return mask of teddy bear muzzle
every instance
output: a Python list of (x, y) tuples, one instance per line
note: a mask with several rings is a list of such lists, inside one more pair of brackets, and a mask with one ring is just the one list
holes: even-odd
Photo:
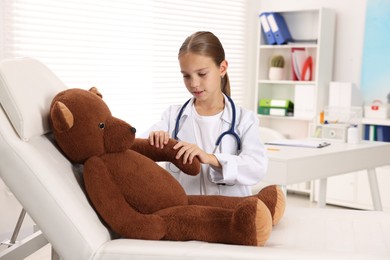
[(105, 151), (110, 153), (115, 152), (121, 152), (126, 150), (130, 148), (133, 144), (135, 137), (136, 129), (129, 124), (122, 120), (118, 119), (114, 117), (111, 117), (106, 119), (105, 123), (104, 136), (103, 136)]

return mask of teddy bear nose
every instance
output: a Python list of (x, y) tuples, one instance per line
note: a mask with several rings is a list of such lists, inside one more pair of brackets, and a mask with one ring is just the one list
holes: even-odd
[(136, 132), (136, 128), (132, 127), (130, 129), (133, 134), (137, 133)]

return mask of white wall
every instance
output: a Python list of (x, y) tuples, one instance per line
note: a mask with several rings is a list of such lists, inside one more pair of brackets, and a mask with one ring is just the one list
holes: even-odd
[[(366, 0), (301, 0), (297, 1), (285, 0), (250, 0), (248, 3), (248, 34), (249, 40), (248, 47), (256, 52), (256, 35), (258, 32), (257, 21), (257, 17), (261, 10), (272, 10), (276, 11), (325, 7), (336, 10), (336, 33), (334, 51), (333, 81), (351, 82), (356, 84), (356, 86), (360, 86), (360, 77), (365, 23), (366, 5)], [(252, 84), (249, 87), (253, 98), (253, 90), (256, 82), (254, 69), (250, 75)], [(256, 57), (255, 53), (249, 58), (249, 68), (257, 68), (256, 67)], [(249, 100), (249, 105), (254, 108), (253, 100)]]

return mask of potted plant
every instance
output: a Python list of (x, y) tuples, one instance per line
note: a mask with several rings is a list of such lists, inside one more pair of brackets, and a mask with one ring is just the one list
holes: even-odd
[(271, 59), (268, 77), (269, 77), (269, 80), (284, 80), (284, 69), (285, 61), (283, 56), (281, 55), (276, 55), (271, 58)]

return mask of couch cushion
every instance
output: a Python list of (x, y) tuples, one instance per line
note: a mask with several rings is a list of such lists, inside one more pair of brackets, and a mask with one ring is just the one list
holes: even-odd
[(51, 101), (56, 94), (67, 88), (64, 84), (53, 72), (40, 62), (31, 58), (19, 58), (17, 59), (5, 59), (0, 62), (0, 102), (6, 112), (16, 131), (22, 140), (26, 141), (35, 136), (44, 134), (50, 131), (48, 118)]

